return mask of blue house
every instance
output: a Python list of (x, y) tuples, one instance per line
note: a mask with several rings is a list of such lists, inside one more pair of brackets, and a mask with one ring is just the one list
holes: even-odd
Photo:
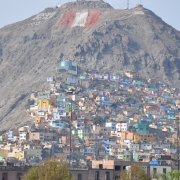
[(134, 126), (136, 130), (137, 133), (148, 133), (149, 131), (149, 122), (143, 120), (139, 120), (139, 122)]
[(158, 91), (158, 87), (154, 85), (148, 85), (148, 88), (147, 86), (146, 90), (151, 91)]
[(57, 120), (55, 119), (60, 119), (60, 117), (65, 117), (66, 115), (65, 107), (64, 107), (60, 106), (62, 107), (57, 107), (57, 112), (53, 113), (54, 115), (54, 119)]
[(8, 140), (13, 140), (13, 131), (9, 131), (8, 134)]
[(57, 98), (57, 102), (56, 102), (58, 107), (58, 104), (60, 106), (68, 104), (70, 102), (67, 102), (65, 98)]
[(48, 122), (51, 127), (62, 129), (68, 127), (67, 123), (63, 122), (63, 121), (49, 120)]
[(111, 106), (112, 104), (110, 100), (106, 97), (101, 97), (100, 100), (100, 105)]
[(124, 78), (122, 83), (127, 84), (133, 83), (132, 82), (132, 78), (124, 77), (126, 78)]
[(110, 155), (110, 150), (112, 146), (110, 145), (102, 145), (102, 147), (104, 147), (107, 155)]
[(52, 150), (52, 154), (57, 153), (63, 153), (63, 148), (59, 146), (53, 146)]
[(102, 139), (101, 142), (107, 144), (111, 143), (110, 142), (109, 139)]
[(72, 77), (67, 77), (67, 83), (70, 84), (78, 84), (78, 78)]
[(169, 114), (168, 117), (169, 118), (167, 119), (176, 120), (176, 115), (174, 114)]
[(140, 85), (144, 86), (145, 84), (145, 82), (141, 80), (133, 80), (133, 83), (131, 84), (136, 85)]
[(152, 117), (144, 117), (140, 119), (139, 118), (139, 122), (143, 122), (152, 123)]
[(64, 70), (68, 71), (68, 73), (75, 75), (77, 75), (77, 66), (76, 62), (74, 62), (69, 60), (66, 60), (62, 61), (60, 65), (56, 67), (57, 72), (58, 71), (60, 70)]
[(66, 116), (66, 112), (65, 111), (62, 111), (53, 113), (54, 115), (54, 119), (56, 120), (62, 118), (60, 117), (65, 117)]

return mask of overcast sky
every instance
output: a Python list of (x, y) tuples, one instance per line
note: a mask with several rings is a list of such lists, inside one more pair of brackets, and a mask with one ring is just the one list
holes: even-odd
[[(23, 20), (44, 10), (45, 8), (49, 7), (53, 7), (59, 3), (64, 3), (69, 1), (71, 0), (0, 0), (0, 27), (22, 20)], [(141, 1), (145, 8), (152, 10), (155, 13), (162, 18), (165, 22), (169, 24), (175, 28), (180, 31), (180, 20), (179, 22), (180, 16), (180, 0), (129, 0), (130, 2), (130, 7), (134, 7), (135, 5)], [(107, 2), (111, 4), (115, 9), (125, 8), (127, 3), (127, 0), (105, 0), (105, 2)]]

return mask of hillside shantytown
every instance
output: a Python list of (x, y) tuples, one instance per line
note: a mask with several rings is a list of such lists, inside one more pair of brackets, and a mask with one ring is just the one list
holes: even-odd
[[(111, 180), (119, 178), (122, 171), (134, 164), (138, 163), (149, 173), (153, 174), (170, 172), (177, 168), (178, 152), (179, 143), (177, 135), (179, 128), (180, 92), (175, 88), (169, 86), (155, 79), (145, 79), (134, 72), (130, 71), (119, 72), (118, 74), (114, 74), (106, 72), (100, 73), (95, 69), (86, 69), (80, 75), (78, 72), (78, 63), (68, 60), (63, 60), (55, 69), (56, 76), (47, 77), (47, 85), (41, 90), (32, 90), (28, 100), (24, 109), (27, 113), (27, 116), (33, 117), (33, 121), (29, 124), (7, 131), (0, 136), (0, 167), (3, 171), (2, 176), (4, 179), (11, 176), (8, 172), (14, 172), (19, 179), (27, 170), (29, 166), (38, 166), (38, 164), (48, 157), (56, 157), (63, 155), (69, 164), (72, 174), (78, 180), (89, 179), (93, 179), (97, 180), (102, 179)], [(87, 88), (88, 83), (91, 88)]]

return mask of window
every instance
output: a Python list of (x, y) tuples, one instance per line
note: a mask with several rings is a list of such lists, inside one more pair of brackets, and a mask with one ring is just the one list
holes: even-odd
[(163, 168), (163, 173), (166, 174), (166, 168)]
[(82, 180), (82, 174), (78, 174), (78, 179), (76, 180)]
[(103, 169), (103, 164), (99, 164), (99, 169)]
[(100, 179), (100, 175), (99, 171), (96, 171), (95, 174), (95, 180), (99, 180)]
[(22, 174), (23, 173), (17, 173), (17, 180), (21, 180)]
[(157, 168), (153, 168), (153, 174), (157, 174)]
[(110, 172), (106, 171), (105, 178), (105, 180), (110, 180)]
[(2, 180), (8, 180), (8, 174), (7, 173), (3, 173), (2, 176)]
[(121, 171), (121, 166), (115, 165), (115, 171)]

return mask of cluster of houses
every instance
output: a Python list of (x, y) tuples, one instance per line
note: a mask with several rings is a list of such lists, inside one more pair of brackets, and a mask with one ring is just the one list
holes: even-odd
[[(178, 89), (170, 87), (160, 82), (151, 79), (145, 80), (136, 73), (129, 71), (123, 72), (119, 74), (100, 73), (96, 70), (88, 70), (81, 74), (76, 75), (77, 69), (76, 64), (69, 61), (64, 61), (57, 69), (71, 75), (64, 78), (63, 72), (55, 77), (47, 77), (47, 86), (45, 89), (32, 92), (26, 106), (28, 116), (32, 116), (34, 120), (31, 126), (25, 126), (10, 130), (0, 136), (0, 160), (6, 162), (11, 161), (22, 164), (28, 163), (32, 165), (36, 165), (44, 159), (48, 157), (56, 157), (62, 154), (70, 163), (72, 169), (84, 169), (93, 168), (101, 170), (104, 169), (111, 169), (118, 172), (123, 169), (130, 166), (135, 162), (144, 163), (143, 167), (153, 173), (165, 173), (177, 168), (177, 161), (178, 153), (177, 149), (178, 118), (179, 120), (180, 95)], [(68, 94), (69, 89), (79, 90), (76, 93)], [(75, 66), (73, 73), (70, 74), (72, 66)]]

